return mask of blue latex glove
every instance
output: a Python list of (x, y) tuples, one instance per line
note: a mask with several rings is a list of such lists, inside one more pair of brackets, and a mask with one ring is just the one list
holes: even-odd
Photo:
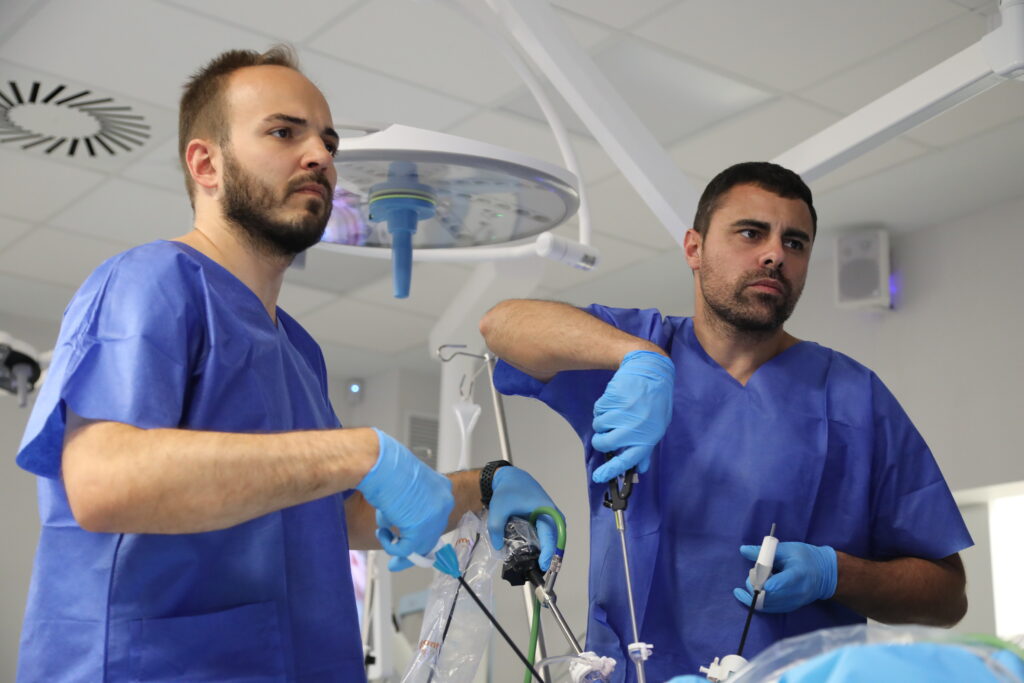
[[(817, 600), (827, 600), (835, 594), (837, 580), (837, 558), (834, 549), (828, 546), (815, 546), (798, 542), (783, 542), (778, 544), (774, 565), (778, 572), (766, 580), (763, 612), (774, 613), (790, 612)], [(748, 578), (745, 589), (739, 588), (734, 589), (734, 595), (740, 602), (750, 606), (753, 590)], [(756, 561), (760, 549), (760, 545), (745, 545), (740, 548), (741, 554), (750, 561)]]
[[(379, 440), (379, 456), (374, 466), (356, 487), (376, 510), (377, 531), (376, 535), (384, 550), (394, 556), (388, 563), (393, 572), (412, 566), (404, 557), (413, 552), (425, 555), (431, 552), (447, 526), (449, 515), (454, 505), (451, 480), (428, 467), (408, 449), (388, 435), (374, 428)], [(398, 529), (398, 538), (391, 530), (392, 525)]]
[[(506, 466), (495, 470), (492, 482), (493, 494), (489, 505), (488, 528), (492, 546), (496, 549), (502, 548), (504, 540), (504, 528), (509, 518), (515, 516), (528, 519), (534, 510), (540, 507), (548, 507), (557, 508), (543, 488), (526, 471), (510, 466)], [(557, 528), (554, 521), (547, 515), (541, 515), (535, 520), (541, 552), (538, 562), (542, 570), (547, 571), (557, 544)]]
[(597, 483), (607, 482), (623, 474), (634, 466), (642, 473), (647, 471), (654, 446), (663, 438), (672, 414), (675, 371), (673, 362), (667, 357), (652, 351), (634, 351), (626, 354), (603, 394), (595, 403), (593, 424), (594, 432), (591, 443), (595, 450), (605, 453), (619, 452), (616, 456), (595, 470), (591, 479)]
[(708, 679), (702, 676), (694, 675), (675, 676), (666, 683), (707, 683)]

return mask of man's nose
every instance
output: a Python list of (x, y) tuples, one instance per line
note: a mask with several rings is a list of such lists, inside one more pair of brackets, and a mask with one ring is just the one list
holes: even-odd
[(771, 238), (765, 245), (765, 247), (759, 258), (759, 265), (764, 268), (773, 268), (780, 269), (783, 264), (783, 256), (784, 252), (781, 240), (780, 238)]

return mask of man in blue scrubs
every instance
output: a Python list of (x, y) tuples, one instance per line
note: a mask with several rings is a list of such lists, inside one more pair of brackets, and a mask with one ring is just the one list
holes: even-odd
[(772, 522), (781, 541), (761, 611), (754, 618), (743, 655), (749, 658), (783, 636), (872, 619), (893, 623), (955, 624), (966, 611), (964, 570), (957, 553), (973, 543), (931, 453), (892, 394), (870, 370), (838, 352), (790, 335), (782, 328), (801, 294), (817, 226), (810, 190), (796, 174), (773, 164), (756, 162), (732, 166), (711, 181), (700, 200), (692, 229), (685, 234), (684, 253), (696, 281), (693, 318), (664, 317), (656, 310), (616, 309), (595, 305), (582, 310), (556, 302), (511, 300), (500, 303), (480, 322), (488, 346), (502, 358), (495, 380), (503, 392), (539, 398), (565, 417), (583, 440), (590, 483), (591, 524), (590, 608), (586, 648), (618, 659), (617, 680), (636, 680), (626, 649), (632, 638), (620, 552), (612, 513), (601, 505), (607, 482), (635, 466), (640, 472), (626, 514), (640, 640), (656, 646), (646, 668), (648, 680), (663, 681), (677, 674), (694, 674), (715, 657), (736, 653), (751, 594), (744, 581)]
[[(17, 462), (38, 476), (42, 529), (22, 635), (18, 679), (27, 682), (116, 681), (363, 681), (363, 657), (348, 559), (348, 548), (382, 547), (393, 555), (392, 568), (408, 567), (407, 554), (431, 552), (440, 534), (487, 498), (494, 525), (552, 502), (528, 474), (511, 467), (443, 476), (429, 469), (401, 444), (375, 428), (341, 429), (329, 400), (324, 357), (311, 337), (276, 304), (285, 270), (296, 254), (317, 243), (329, 217), (336, 173), (331, 159), (338, 140), (326, 101), (318, 89), (301, 74), (287, 48), (263, 53), (232, 50), (201, 69), (186, 86), (180, 110), (179, 148), (196, 220), (192, 231), (178, 239), (147, 244), (117, 255), (96, 269), (76, 294), (65, 313), (51, 368), (28, 423)], [(548, 527), (542, 538), (549, 556), (555, 539)]]

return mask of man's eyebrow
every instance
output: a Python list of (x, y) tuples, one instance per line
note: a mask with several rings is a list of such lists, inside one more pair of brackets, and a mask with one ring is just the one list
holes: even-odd
[[(308, 120), (303, 118), (281, 113), (276, 113), (264, 118), (265, 122), (279, 121), (301, 126), (308, 126)], [(321, 132), (322, 136), (328, 137), (337, 142), (340, 138), (339, 134), (331, 127), (325, 127)]]
[(756, 219), (745, 218), (735, 221), (732, 225), (735, 227), (748, 227), (755, 228), (767, 231), (770, 230), (770, 225), (768, 222), (756, 220)]
[(807, 242), (811, 242), (811, 236), (803, 229), (792, 227), (788, 227), (783, 232), (783, 237), (802, 239)]

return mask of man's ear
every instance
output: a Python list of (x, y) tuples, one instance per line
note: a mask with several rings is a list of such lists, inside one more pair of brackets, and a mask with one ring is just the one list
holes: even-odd
[(197, 138), (190, 141), (187, 146), (185, 158), (188, 170), (193, 180), (198, 187), (208, 190), (216, 190), (220, 187), (222, 165), (220, 149), (217, 144), (204, 139)]
[(700, 234), (695, 230), (691, 228), (685, 233), (683, 246), (685, 258), (691, 270), (698, 271), (700, 267), (702, 252), (702, 244), (703, 240)]

